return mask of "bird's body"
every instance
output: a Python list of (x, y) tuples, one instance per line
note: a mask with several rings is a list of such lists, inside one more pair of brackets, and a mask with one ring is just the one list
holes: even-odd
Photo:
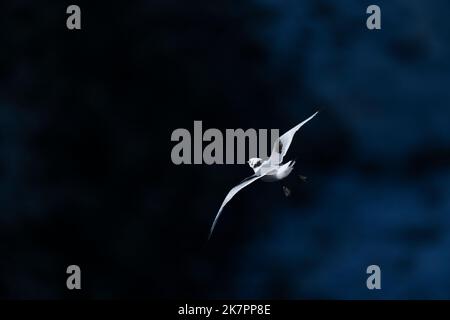
[[(272, 182), (281, 180), (287, 177), (292, 172), (295, 161), (289, 161), (283, 164), (282, 165), (283, 157), (285, 156), (295, 134), (301, 127), (315, 116), (319, 112), (317, 112), (293, 128), (276, 140), (270, 157), (266, 160), (259, 158), (253, 158), (249, 159), (248, 164), (254, 171), (254, 175), (245, 179), (238, 185), (229, 191), (222, 204), (213, 222), (210, 232), (209, 237), (211, 236), (219, 217), (224, 207), (232, 198), (235, 194), (248, 185), (257, 180), (260, 179), (267, 182)], [(285, 193), (287, 195), (286, 190)]]
[[(272, 182), (281, 180), (287, 177), (291, 172), (296, 161), (290, 161), (282, 165), (275, 168), (275, 170), (271, 171), (270, 170), (272, 166), (269, 161), (269, 159), (264, 162), (259, 158), (251, 158), (248, 163), (252, 168), (257, 176), (262, 175), (261, 180), (267, 182)], [(251, 163), (260, 163), (260, 166), (252, 166)], [(264, 171), (270, 171), (266, 174), (264, 174)]]

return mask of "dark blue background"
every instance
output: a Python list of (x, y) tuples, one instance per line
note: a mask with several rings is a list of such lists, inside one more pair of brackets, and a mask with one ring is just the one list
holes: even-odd
[[(82, 31), (66, 30), (66, 7), (72, 3), (21, 1), (0, 4), (0, 298), (110, 298), (141, 297), (164, 298), (304, 298), (365, 299), (450, 298), (450, 64), (449, 1), (424, 1), (279, 1), (273, 0), (233, 1), (150, 1), (90, 3), (79, 1), (82, 12)], [(172, 130), (182, 127), (193, 131), (193, 120), (202, 120), (205, 128), (279, 128), (282, 133), (320, 108), (322, 112), (296, 136), (287, 158), (298, 158), (294, 173), (309, 177), (305, 184), (291, 176), (292, 195), (285, 199), (280, 183), (256, 183), (237, 196), (225, 210), (211, 242), (206, 241), (210, 224), (228, 189), (252, 173), (246, 165), (173, 165), (170, 158)], [(82, 292), (66, 290), (66, 266), (78, 264), (82, 270)], [(382, 31), (369, 31), (366, 27), (366, 7), (377, 3), (382, 9)], [(375, 263), (382, 269), (382, 291), (369, 291), (366, 287), (366, 268)]]

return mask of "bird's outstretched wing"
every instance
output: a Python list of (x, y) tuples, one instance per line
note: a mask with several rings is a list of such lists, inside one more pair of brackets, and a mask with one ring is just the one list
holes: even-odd
[(299, 124), (288, 131), (275, 141), (270, 158), (269, 159), (271, 165), (278, 165), (282, 163), (283, 159), (287, 152), (289, 148), (295, 134), (301, 127), (317, 115), (318, 111), (311, 116)]
[(241, 183), (230, 190), (224, 200), (214, 220), (210, 230), (209, 237), (210, 238), (214, 230), (216, 224), (220, 216), (223, 209), (228, 202), (241, 190), (245, 187), (269, 173), (273, 171), (274, 170), (267, 170), (264, 174), (256, 175), (251, 176), (243, 180)]

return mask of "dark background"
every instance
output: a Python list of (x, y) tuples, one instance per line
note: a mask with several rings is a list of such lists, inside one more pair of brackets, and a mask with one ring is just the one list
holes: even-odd
[[(229, 1), (151, 1), (88, 3), (80, 0), (75, 3), (23, 0), (2, 2), (0, 13), (0, 297), (13, 299), (82, 298), (305, 298), (362, 299), (450, 298), (450, 63), (450, 2), (442, 0), (364, 1), (281, 1), (275, 0)], [(210, 242), (206, 241), (210, 225), (227, 191), (253, 171), (246, 165), (174, 165), (171, 161), (171, 132), (177, 128), (193, 129), (193, 120), (202, 120), (204, 128), (279, 128), (281, 133), (305, 119), (320, 107), (321, 113), (298, 133), (286, 157), (298, 159), (291, 181), (292, 195), (285, 199), (280, 183), (256, 183), (229, 202)], [(72, 3), (82, 7), (82, 31), (69, 31), (66, 27), (66, 7)], [(66, 290), (66, 267), (72, 263), (82, 267), (82, 291)], [(382, 31), (369, 31), (366, 27), (366, 7), (377, 3), (382, 9)], [(369, 291), (366, 287), (366, 268), (375, 263), (382, 269), (382, 291)], [(294, 178), (298, 173), (308, 177), (306, 184)]]

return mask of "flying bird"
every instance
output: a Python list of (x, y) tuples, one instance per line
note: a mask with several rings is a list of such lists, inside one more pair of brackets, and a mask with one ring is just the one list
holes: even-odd
[[(295, 134), (301, 127), (317, 115), (318, 111), (311, 116), (288, 131), (276, 140), (273, 147), (270, 157), (266, 160), (259, 158), (251, 158), (247, 163), (254, 171), (255, 174), (245, 179), (238, 185), (231, 189), (226, 196), (212, 224), (209, 235), (210, 238), (224, 207), (239, 191), (259, 179), (267, 182), (278, 181), (287, 177), (291, 172), (296, 161), (289, 161), (283, 164), (283, 159), (289, 148)], [(283, 186), (283, 190), (286, 196), (289, 196), (290, 190)], [(301, 176), (300, 176), (303, 181), (307, 178)]]

